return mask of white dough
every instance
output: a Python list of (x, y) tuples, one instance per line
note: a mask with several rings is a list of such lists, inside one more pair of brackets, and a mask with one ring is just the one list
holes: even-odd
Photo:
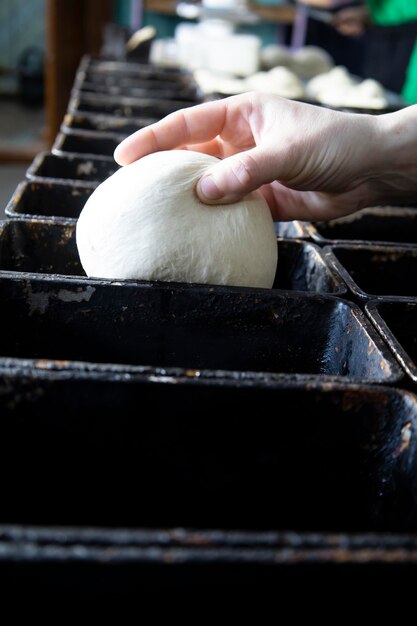
[(359, 83), (347, 84), (343, 89), (334, 85), (330, 85), (318, 92), (316, 96), (317, 100), (326, 105), (337, 107), (366, 108), (371, 109), (381, 109), (387, 106), (387, 101), (384, 90), (381, 84), (371, 79), (367, 79)]
[(205, 69), (199, 69), (194, 72), (194, 77), (200, 88), (205, 94), (214, 93), (218, 93), (230, 95), (242, 93), (248, 90), (245, 80), (236, 78), (233, 75), (221, 74)]
[(354, 84), (354, 80), (344, 66), (338, 66), (327, 72), (316, 76), (309, 81), (306, 87), (307, 94), (313, 98), (318, 98), (319, 94), (328, 91), (333, 90), (331, 91), (343, 90), (350, 87)]
[(81, 262), (88, 276), (115, 279), (134, 279), (188, 282), (271, 288), (275, 277), (277, 261), (277, 243), (273, 222), (266, 202), (258, 192), (250, 194), (235, 204), (209, 206), (199, 202), (195, 192), (196, 183), (206, 169), (218, 162), (216, 158), (205, 154), (180, 150), (154, 153), (120, 169), (93, 192), (83, 209), (77, 224), (76, 239)]
[(361, 94), (365, 95), (371, 98), (385, 98), (385, 92), (383, 86), (377, 81), (373, 79), (365, 79), (359, 84), (358, 88)]
[(284, 67), (277, 67), (267, 72), (259, 72), (246, 79), (247, 88), (260, 92), (271, 93), (288, 98), (302, 98), (304, 94), (304, 88), (298, 77), (291, 71)]
[(364, 108), (367, 109), (381, 109), (387, 106), (387, 102), (384, 97), (376, 96), (372, 96), (361, 92), (360, 85), (356, 86), (352, 86), (343, 91), (330, 88), (319, 93), (317, 97), (318, 101), (329, 106), (338, 107)]
[(357, 82), (349, 73), (346, 68), (339, 66), (326, 73), (317, 76), (308, 82), (306, 90), (309, 96), (326, 105), (337, 107), (343, 107), (381, 109), (388, 105), (384, 90), (381, 84), (372, 79), (367, 79), (361, 82)]
[(290, 98), (301, 98), (305, 95), (304, 91), (304, 87), (302, 83), (295, 73), (284, 67), (277, 67), (272, 69), (267, 73), (272, 86), (273, 91), (271, 92)]
[(278, 66), (283, 66), (291, 70), (302, 80), (308, 80), (317, 75), (331, 70), (334, 65), (332, 57), (323, 49), (317, 46), (304, 46), (294, 51), (285, 46), (272, 44), (267, 46), (261, 50), (261, 66), (265, 69), (271, 69)]
[(334, 64), (332, 57), (322, 48), (315, 46), (304, 46), (294, 52), (293, 57), (292, 69), (301, 79), (308, 80), (319, 74), (327, 72), (333, 68)]
[(267, 70), (277, 66), (283, 66), (292, 69), (293, 59), (291, 49), (285, 46), (276, 44), (271, 44), (261, 49), (260, 56), (261, 62), (261, 66)]

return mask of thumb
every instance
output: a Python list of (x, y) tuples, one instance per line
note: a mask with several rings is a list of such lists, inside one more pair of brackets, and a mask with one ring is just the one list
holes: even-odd
[(250, 192), (255, 190), (264, 184), (271, 182), (277, 177), (278, 169), (273, 157), (265, 148), (256, 147), (250, 150), (239, 153), (223, 160), (205, 172), (198, 182), (196, 189), (199, 199), (206, 204), (223, 204), (235, 202), (239, 200)]

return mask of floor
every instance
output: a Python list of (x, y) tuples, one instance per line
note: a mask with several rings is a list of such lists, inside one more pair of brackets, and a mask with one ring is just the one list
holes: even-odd
[(17, 159), (32, 155), (42, 150), (45, 145), (45, 115), (43, 107), (31, 107), (21, 104), (17, 99), (9, 98), (0, 98), (0, 155), (2, 159), (6, 159), (8, 154), (12, 158)]
[(19, 101), (9, 98), (0, 99), (0, 218), (4, 218), (4, 210), (9, 200), (20, 181), (24, 180), (26, 170), (36, 154), (41, 151), (46, 149), (45, 114), (43, 108), (23, 106)]

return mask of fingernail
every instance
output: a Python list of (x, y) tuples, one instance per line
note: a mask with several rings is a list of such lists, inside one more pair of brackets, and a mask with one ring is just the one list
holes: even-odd
[(216, 200), (222, 198), (224, 194), (217, 186), (212, 177), (213, 176), (208, 175), (201, 178), (198, 183), (198, 192), (201, 197), (210, 200)]
[[(116, 148), (113, 154), (113, 157), (116, 162), (120, 165), (125, 165), (124, 160), (124, 159), (120, 157), (120, 148), (121, 144), (119, 144)], [(123, 158), (123, 155), (122, 156)]]

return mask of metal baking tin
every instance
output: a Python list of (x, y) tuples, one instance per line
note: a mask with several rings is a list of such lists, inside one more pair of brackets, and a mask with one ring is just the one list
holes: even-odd
[(416, 349), (417, 343), (417, 299), (408, 302), (386, 299), (383, 301), (372, 301), (366, 304), (366, 312), (414, 384), (417, 383), (417, 353)]
[(417, 245), (417, 208), (410, 208), (385, 206), (364, 209), (348, 216), (326, 222), (304, 223), (305, 229), (312, 240), (321, 245), (354, 243), (361, 245), (390, 245), (397, 244), (402, 246)]
[[(81, 266), (75, 241), (75, 223), (82, 208), (88, 197), (88, 190), (82, 189), (83, 194), (78, 194), (72, 197), (73, 203), (69, 202), (64, 208), (59, 200), (65, 195), (67, 202), (71, 197), (69, 193), (74, 191), (73, 187), (66, 189), (58, 185), (52, 190), (36, 183), (24, 183), (21, 191), (17, 194), (22, 202), (22, 208), (16, 203), (13, 215), (17, 215), (18, 209), (25, 211), (24, 206), (31, 202), (46, 213), (53, 213), (54, 207), (59, 215), (54, 215), (54, 220), (42, 218), (39, 214), (37, 220), (11, 219), (0, 223), (0, 271), (27, 272), (34, 274), (49, 274), (73, 275), (85, 278), (85, 273)], [(340, 295), (346, 293), (346, 287), (336, 275), (332, 273), (325, 263), (320, 250), (313, 244), (300, 241), (279, 239), (278, 243), (279, 253), (279, 262), (273, 288), (294, 291), (305, 291)], [(46, 196), (48, 204), (42, 204), (42, 200)], [(39, 199), (35, 201), (38, 193)]]
[(26, 176), (30, 181), (47, 181), (56, 184), (73, 184), (90, 188), (95, 187), (115, 172), (119, 167), (112, 157), (101, 155), (95, 155), (93, 158), (88, 155), (69, 153), (62, 155), (56, 155), (48, 152), (44, 152), (37, 155), (27, 171)]
[(332, 268), (338, 272), (356, 298), (362, 302), (372, 299), (382, 299), (388, 297), (398, 299), (406, 299), (417, 296), (417, 282), (411, 278), (417, 274), (417, 247), (364, 245), (360, 244), (348, 244), (344, 245), (335, 245), (324, 248), (325, 258)]
[(112, 157), (115, 149), (119, 144), (127, 135), (107, 132), (78, 130), (72, 131), (72, 130), (65, 133), (58, 133), (51, 150), (53, 154), (62, 155), (68, 153), (78, 153), (96, 155), (103, 155)]
[(278, 236), (287, 238), (308, 239), (310, 238), (310, 234), (308, 232), (305, 227), (305, 222), (295, 220), (293, 221), (285, 221), (275, 222), (275, 228)]
[(164, 117), (170, 113), (191, 105), (192, 103), (178, 100), (165, 100), (157, 98), (153, 99), (149, 98), (132, 98), (116, 96), (81, 93), (71, 97), (68, 107), (68, 111), (72, 113), (77, 112), (85, 112), (104, 113), (119, 116), (124, 116), (128, 118), (135, 117), (150, 117), (160, 119)]
[(328, 381), (393, 383), (402, 379), (402, 373), (392, 356), (357, 305), (331, 296), (289, 291), (130, 281), (114, 281), (94, 279), (77, 280), (46, 274), (42, 276), (30, 273), (21, 275), (5, 270), (1, 272), (0, 289), (3, 325), (9, 330), (4, 337), (0, 362), (20, 369), (24, 360), (33, 367), (63, 367), (70, 369), (112, 370), (114, 364), (126, 372), (144, 365), (167, 368), (175, 367), (187, 370), (234, 371), (261, 373), (271, 379), (278, 374), (297, 374), (316, 377)]
[[(316, 545), (327, 546), (326, 533), (415, 533), (417, 526), (416, 453), (417, 404), (414, 394), (381, 386), (327, 384), (293, 380), (289, 377), (257, 383), (237, 376), (208, 378), (190, 373), (174, 375), (149, 370), (123, 377), (116, 372), (104, 374), (43, 371), (0, 372), (0, 402), (3, 430), (0, 460), (1, 473), (10, 477), (2, 486), (2, 524), (78, 527), (78, 540), (88, 542), (88, 527), (114, 528), (113, 542), (117, 544), (118, 528), (159, 528), (222, 529), (226, 544), (233, 541), (234, 529), (254, 532), (252, 542), (260, 532), (292, 529), (294, 542), (300, 533), (323, 532)], [(355, 558), (354, 540), (351, 536), (352, 549), (346, 551), (346, 562)], [(269, 561), (277, 548), (264, 546)], [(384, 556), (389, 564), (389, 548)], [(204, 560), (204, 544), (200, 556)]]
[(117, 81), (113, 80), (99, 81), (95, 80), (95, 76), (90, 75), (75, 81), (73, 91), (73, 95), (78, 92), (87, 93), (107, 94), (113, 96), (119, 96), (137, 98), (156, 98), (160, 99), (188, 101), (196, 104), (202, 101), (196, 85), (186, 85), (180, 82), (157, 80), (122, 78)]
[(19, 184), (6, 207), (6, 215), (11, 218), (16, 218), (33, 221), (38, 219), (43, 220), (47, 219), (51, 222), (66, 220), (76, 220), (88, 198), (94, 190), (95, 186), (81, 186), (71, 181), (56, 182), (51, 179), (32, 181), (25, 181)]
[(151, 118), (128, 118), (109, 115), (89, 113), (84, 113), (80, 114), (76, 113), (67, 113), (64, 118), (61, 128), (61, 132), (68, 132), (68, 130), (84, 130), (89, 131), (112, 132), (125, 135), (130, 134), (158, 120)]

